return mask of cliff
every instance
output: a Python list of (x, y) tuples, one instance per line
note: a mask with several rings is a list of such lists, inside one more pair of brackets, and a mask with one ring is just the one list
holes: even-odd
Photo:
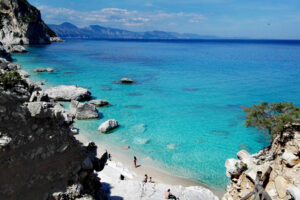
[(41, 18), (40, 11), (31, 5), (25, 0), (0, 0), (0, 41), (5, 45), (10, 45), (21, 44), (19, 45), (28, 44), (46, 44), (50, 43), (50, 37), (56, 37), (56, 34), (45, 24)]
[(35, 92), (40, 90), (39, 86), (30, 81), (22, 70), (20, 65), (11, 63), (0, 57), (0, 163), (0, 193), (1, 199), (47, 199), (51, 200), (74, 199), (83, 199), (87, 200), (98, 199), (107, 199), (106, 195), (101, 191), (101, 183), (95, 171), (100, 171), (104, 168), (107, 158), (106, 152), (101, 159), (96, 158), (97, 150), (95, 144), (91, 143), (87, 146), (84, 146), (76, 140), (73, 135), (77, 132), (72, 129), (72, 118), (69, 118), (60, 104), (44, 96), (40, 98), (29, 98), (35, 95), (40, 96)]
[(287, 200), (300, 200), (300, 124), (294, 124), (292, 125), (287, 125), (282, 135), (276, 136), (269, 147), (262, 150), (256, 154), (251, 155), (244, 150), (240, 151), (237, 155), (238, 159), (228, 159), (225, 164), (227, 171), (227, 175), (231, 180), (230, 184), (227, 188), (227, 193), (224, 195), (223, 200), (257, 199), (254, 197), (256, 194), (258, 199)]

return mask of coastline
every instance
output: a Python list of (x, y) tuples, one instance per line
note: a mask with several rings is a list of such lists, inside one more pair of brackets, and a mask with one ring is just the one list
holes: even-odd
[[(97, 153), (97, 157), (101, 157), (102, 154), (107, 150), (112, 156), (112, 161), (108, 161), (108, 163), (104, 170), (98, 173), (102, 181), (105, 176), (104, 181), (111, 181), (111, 173), (118, 174), (115, 179), (119, 180), (120, 174), (124, 175), (126, 179), (137, 182), (137, 183), (141, 183), (143, 179), (145, 174), (152, 178), (153, 182), (165, 185), (171, 187), (186, 187), (184, 188), (194, 187), (199, 190), (202, 188), (212, 192), (216, 196), (220, 199), (222, 198), (226, 191), (214, 189), (207, 186), (199, 182), (195, 181), (169, 173), (157, 167), (148, 165), (144, 163), (145, 158), (138, 158), (138, 165), (141, 164), (141, 166), (137, 168), (133, 168), (133, 161), (129, 159), (129, 157), (125, 152), (131, 150), (122, 150), (118, 151), (116, 146), (109, 146), (102, 143), (94, 143), (98, 146)], [(92, 141), (81, 132), (73, 137), (85, 145)]]
[[(173, 191), (175, 191), (174, 194), (179, 193), (183, 194), (186, 193), (191, 193), (189, 198), (185, 198), (186, 194), (183, 199), (215, 199), (213, 200), (221, 199), (225, 193), (225, 189), (224, 191), (211, 188), (199, 182), (195, 181), (169, 173), (158, 167), (148, 165), (143, 163), (143, 159), (138, 159), (138, 164), (142, 164), (142, 166), (138, 168), (135, 168), (127, 163), (132, 163), (129, 157), (125, 152), (131, 150), (124, 150), (118, 151), (116, 146), (113, 147), (108, 144), (100, 144), (95, 142), (98, 148), (97, 152), (97, 156), (99, 159), (106, 150), (112, 154), (113, 160), (108, 162), (108, 163), (104, 170), (98, 173), (102, 183), (104, 181), (114, 186), (111, 188), (119, 188), (124, 189), (124, 187), (119, 185), (115, 185), (114, 181), (119, 181), (120, 174), (122, 174), (134, 184), (141, 184), (145, 174), (148, 174), (148, 176), (153, 178), (154, 183), (152, 184), (158, 185), (159, 189), (155, 192), (159, 194), (159, 198), (164, 196), (164, 192), (169, 188)], [(81, 133), (73, 136), (84, 145), (88, 145), (89, 142), (94, 142), (85, 136)], [(22, 67), (21, 70), (22, 71), (30, 76), (26, 79), (32, 82), (37, 82), (29, 75), (33, 75)], [(44, 90), (49, 87), (56, 86), (47, 84), (39, 86)], [(123, 199), (132, 199), (130, 196), (128, 197)], [(140, 186), (134, 185), (132, 188), (136, 187), (137, 188)], [(111, 174), (119, 174), (116, 177)], [(113, 196), (110, 188), (109, 193)], [(163, 191), (159, 191), (163, 188)], [(128, 196), (128, 193), (124, 194)], [(64, 109), (68, 110), (67, 108)]]

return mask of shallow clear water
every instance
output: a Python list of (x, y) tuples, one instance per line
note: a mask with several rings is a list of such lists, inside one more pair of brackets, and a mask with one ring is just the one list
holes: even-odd
[[(148, 163), (157, 165), (171, 172), (206, 184), (211, 187), (224, 189), (228, 181), (225, 175), (224, 161), (231, 157), (236, 157), (236, 153), (241, 149), (246, 149), (252, 154), (269, 144), (269, 137), (251, 128), (243, 127), (244, 115), (241, 106), (249, 106), (264, 101), (276, 102), (283, 101), (292, 101), (299, 105), (300, 99), (300, 45), (255, 43), (193, 42), (150, 42), (118, 41), (93, 41), (75, 40), (44, 46), (33, 46), (29, 48), (30, 54), (15, 54), (16, 61), (22, 64), (24, 68), (30, 72), (33, 80), (44, 80), (49, 85), (67, 84), (88, 87), (95, 98), (108, 99), (112, 106), (98, 109), (104, 116), (97, 120), (87, 120), (76, 122), (76, 126), (91, 139), (120, 146), (130, 144), (132, 153), (152, 157), (154, 161)], [(116, 118), (122, 126), (106, 136), (96, 131), (100, 123), (111, 118)], [(137, 84), (129, 85), (114, 84), (113, 82), (123, 77), (129, 77), (137, 81)], [(37, 67), (53, 67), (57, 72), (36, 74), (32, 70)], [(171, 143), (174, 149), (167, 148)]]

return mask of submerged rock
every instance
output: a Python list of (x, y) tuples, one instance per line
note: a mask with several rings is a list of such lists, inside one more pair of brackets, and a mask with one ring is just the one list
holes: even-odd
[(96, 107), (100, 107), (109, 105), (109, 102), (107, 100), (101, 99), (96, 99), (98, 100), (93, 100), (88, 103), (95, 105)]
[(77, 101), (73, 100), (72, 99), (70, 106), (70, 112), (75, 118), (79, 120), (84, 119), (89, 119), (98, 118), (99, 115), (97, 110), (95, 106), (91, 104), (87, 103), (81, 103)]
[(167, 148), (173, 150), (176, 148), (176, 144), (171, 144), (167, 145)]
[(77, 100), (78, 101), (89, 100), (91, 97), (91, 93), (88, 89), (81, 87), (75, 86), (71, 86), (61, 85), (63, 86), (54, 87), (48, 88), (50, 89), (45, 90), (45, 92), (51, 99), (65, 101)]
[(110, 119), (108, 120), (103, 123), (98, 127), (98, 131), (102, 132), (100, 133), (104, 133), (108, 132), (113, 129), (117, 128), (119, 125), (117, 120), (113, 119)]

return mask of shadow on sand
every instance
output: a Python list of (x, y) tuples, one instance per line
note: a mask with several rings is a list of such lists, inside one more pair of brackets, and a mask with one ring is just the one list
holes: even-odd
[(122, 200), (125, 198), (118, 196), (111, 196), (111, 187), (112, 189), (111, 185), (105, 182), (101, 182), (102, 186), (101, 189), (107, 196), (108, 200)]

